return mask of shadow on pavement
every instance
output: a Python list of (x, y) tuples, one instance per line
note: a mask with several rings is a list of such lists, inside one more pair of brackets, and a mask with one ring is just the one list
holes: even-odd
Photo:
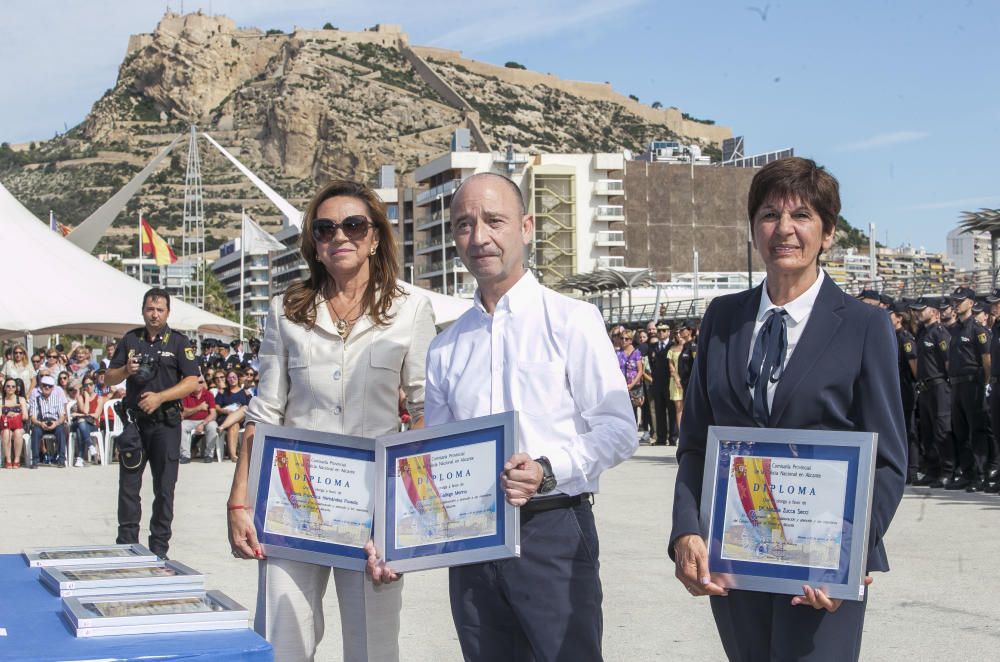
[(942, 489), (933, 489), (925, 487), (918, 487), (906, 486), (903, 499), (934, 500), (946, 505), (967, 505), (978, 506), (988, 509), (1000, 510), (1000, 496), (994, 494), (968, 493), (963, 490), (950, 491)]

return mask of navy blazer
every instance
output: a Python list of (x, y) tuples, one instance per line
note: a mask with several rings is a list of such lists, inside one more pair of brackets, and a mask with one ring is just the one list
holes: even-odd
[[(843, 292), (825, 273), (820, 274), (824, 281), (802, 335), (776, 388), (767, 427), (780, 428), (877, 432), (878, 440), (867, 571), (888, 571), (888, 563), (882, 541), (903, 494), (907, 461), (905, 429), (896, 363), (897, 342), (886, 311), (857, 301)], [(746, 381), (751, 339), (761, 298), (762, 285), (746, 291), (717, 298), (710, 305), (702, 321), (697, 358), (685, 400), (677, 457), (679, 466), (675, 490), (669, 552), (673, 559), (673, 541), (685, 534), (702, 534), (699, 516), (707, 432), (708, 425), (757, 427), (752, 415), (752, 400)]]

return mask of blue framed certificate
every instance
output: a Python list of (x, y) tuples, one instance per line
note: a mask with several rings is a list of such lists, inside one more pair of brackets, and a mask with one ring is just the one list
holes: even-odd
[(371, 439), (261, 424), (256, 427), (252, 452), (248, 493), (258, 538), (266, 555), (354, 570), (363, 570), (368, 559), (362, 547), (371, 539), (375, 490), (375, 441)]
[(388, 566), (400, 572), (466, 564), (519, 556), (519, 510), (506, 502), (499, 478), (507, 458), (517, 451), (517, 413), (509, 412), (381, 437), (376, 440), (377, 499), (375, 530), (376, 544)]
[(725, 427), (711, 426), (708, 431), (700, 516), (709, 554), (709, 569), (716, 584), (729, 588), (801, 595), (804, 584), (823, 589), (830, 598), (863, 600), (877, 437), (876, 433)]

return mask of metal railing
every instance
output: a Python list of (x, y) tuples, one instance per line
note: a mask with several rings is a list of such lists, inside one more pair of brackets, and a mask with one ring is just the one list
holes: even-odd
[(704, 313), (707, 304), (704, 298), (686, 299), (661, 301), (657, 310), (657, 303), (638, 304), (631, 306), (624, 305), (616, 306), (606, 306), (601, 309), (602, 314), (606, 323), (613, 324), (622, 322), (637, 323), (646, 323), (652, 320), (658, 320), (677, 321), (701, 317)]
[(447, 196), (454, 192), (462, 181), (459, 179), (455, 179), (443, 183), (418, 194), (415, 199), (415, 204), (419, 206), (440, 196)]
[(972, 271), (965, 271), (908, 277), (881, 276), (874, 279), (856, 279), (850, 282), (841, 284), (849, 294), (857, 295), (863, 289), (872, 289), (895, 298), (918, 298), (922, 296), (938, 296), (948, 294), (958, 286), (970, 287), (979, 294), (984, 294), (992, 290), (997, 280), (997, 275), (989, 268)]

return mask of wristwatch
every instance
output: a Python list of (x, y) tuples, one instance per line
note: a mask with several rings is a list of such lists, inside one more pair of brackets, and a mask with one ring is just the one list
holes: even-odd
[(557, 479), (555, 478), (551, 464), (548, 458), (544, 456), (540, 456), (534, 460), (543, 468), (543, 476), (540, 484), (537, 490), (537, 494), (546, 494), (554, 490), (557, 484)]

